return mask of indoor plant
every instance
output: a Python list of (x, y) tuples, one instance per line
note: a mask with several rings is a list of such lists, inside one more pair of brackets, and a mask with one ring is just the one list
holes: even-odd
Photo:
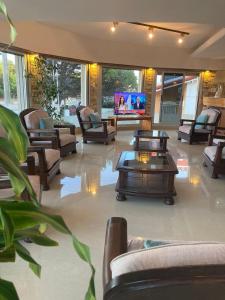
[[(34, 243), (43, 246), (57, 246), (57, 242), (49, 238), (46, 234), (46, 228), (48, 224), (59, 232), (70, 235), (73, 243), (74, 248), (80, 258), (89, 264), (91, 269), (92, 275), (90, 281), (88, 290), (85, 296), (85, 300), (94, 300), (95, 296), (94, 277), (95, 271), (91, 262), (90, 253), (88, 246), (80, 242), (71, 232), (64, 222), (61, 216), (52, 215), (48, 214), (42, 210), (37, 201), (35, 194), (27, 176), (20, 168), (20, 164), (26, 160), (27, 154), (28, 138), (20, 122), (19, 118), (15, 113), (0, 105), (0, 127), (4, 128), (5, 133), (5, 137), (0, 137), (0, 165), (8, 175), (14, 192), (14, 196), (6, 199), (0, 199), (0, 263), (9, 262), (15, 262), (17, 254), (23, 259), (28, 262), (31, 269), (38, 276), (40, 277), (41, 267), (32, 257), (29, 251), (26, 249), (24, 241), (28, 239)], [(5, 300), (17, 300), (18, 296), (13, 283), (0, 278), (0, 299)], [(16, 30), (7, 12), (4, 2), (0, 0), (0, 12), (7, 20), (10, 26), (10, 33), (11, 45), (14, 41), (16, 36)], [(24, 201), (22, 194), (25, 190), (29, 194), (30, 202)]]

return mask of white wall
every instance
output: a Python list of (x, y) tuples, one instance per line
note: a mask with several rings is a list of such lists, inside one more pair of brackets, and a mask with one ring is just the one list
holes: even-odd
[[(37, 22), (18, 22), (16, 25), (18, 35), (15, 46), (30, 50), (36, 52), (61, 56), (90, 61), (141, 66), (150, 67), (173, 68), (196, 69), (225, 70), (225, 60), (200, 59), (191, 57), (187, 49), (183, 49), (147, 47), (143, 45), (130, 44), (126, 43), (107, 41), (82, 36)], [(8, 42), (8, 28), (6, 24), (1, 24), (0, 29), (0, 42), (4, 43)]]

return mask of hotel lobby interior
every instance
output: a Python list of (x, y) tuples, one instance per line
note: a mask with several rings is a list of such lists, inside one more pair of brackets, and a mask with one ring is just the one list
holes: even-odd
[(7, 300), (83, 300), (103, 299), (108, 300), (161, 300), (165, 299), (190, 300), (206, 299), (221, 300), (225, 298), (225, 63), (225, 0), (207, 0), (202, 3), (192, 0), (125, 1), (49, 0), (41, 2), (33, 0), (4, 0), (9, 20), (0, 1), (0, 162), (0, 299)]

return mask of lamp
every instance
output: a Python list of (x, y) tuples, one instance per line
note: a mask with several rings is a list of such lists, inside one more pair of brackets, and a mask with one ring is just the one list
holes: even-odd
[(178, 40), (178, 43), (181, 44), (183, 43), (184, 36), (185, 35), (181, 33), (181, 34)]
[(113, 34), (116, 30), (117, 25), (118, 27), (118, 22), (113, 22), (113, 24), (110, 29), (112, 33), (113, 31)]
[(153, 29), (154, 31), (153, 27), (150, 26), (149, 29), (149, 34), (148, 35), (149, 39), (152, 39), (154, 36)]

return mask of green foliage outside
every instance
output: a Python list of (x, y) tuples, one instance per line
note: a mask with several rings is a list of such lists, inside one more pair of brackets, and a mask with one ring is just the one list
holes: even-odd
[[(14, 63), (12, 61), (8, 61), (8, 69), (9, 79), (10, 95), (12, 98), (16, 98), (17, 96), (17, 91), (16, 76), (16, 72)], [(1, 60), (0, 63), (0, 98), (3, 98), (4, 96), (3, 76), (3, 65)]]
[(108, 68), (103, 68), (102, 75), (102, 107), (105, 108), (113, 108), (114, 106), (114, 101), (113, 96), (115, 92), (128, 92), (137, 91), (138, 89), (138, 81), (136, 76), (133, 70), (116, 69)]

